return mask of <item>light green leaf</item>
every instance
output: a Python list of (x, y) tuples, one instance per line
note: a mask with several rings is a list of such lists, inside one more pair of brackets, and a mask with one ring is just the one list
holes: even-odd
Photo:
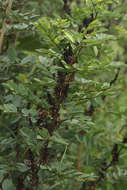
[(72, 42), (73, 43), (75, 43), (75, 40), (72, 35), (69, 31), (64, 31), (66, 30), (63, 31), (68, 40)]
[(12, 113), (10, 112), (17, 113), (17, 109), (15, 105), (11, 104), (5, 104), (2, 106), (0, 106), (0, 109), (7, 113)]

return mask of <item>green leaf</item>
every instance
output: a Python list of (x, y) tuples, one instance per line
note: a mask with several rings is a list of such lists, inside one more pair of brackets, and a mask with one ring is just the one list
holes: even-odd
[(59, 144), (68, 145), (68, 141), (67, 143), (61, 136), (56, 133), (49, 139), (52, 139), (50, 140)]
[(17, 53), (14, 47), (10, 47), (8, 51), (8, 58), (9, 58), (11, 62), (15, 62), (17, 57)]
[(37, 139), (41, 139), (40, 140), (49, 138), (49, 134), (47, 129), (44, 128), (38, 131), (39, 135), (37, 135)]
[(23, 30), (28, 28), (28, 24), (23, 23), (19, 24), (21, 23), (17, 24), (14, 24), (13, 27), (14, 29)]
[(5, 179), (3, 183), (2, 184), (2, 189), (5, 190), (16, 190), (16, 188), (12, 182), (11, 179)]
[(22, 172), (26, 172), (29, 168), (23, 163), (17, 163), (16, 167), (18, 171)]
[(97, 56), (98, 54), (98, 50), (97, 46), (95, 46), (93, 47), (95, 55)]
[(114, 61), (112, 62), (105, 67), (109, 67), (116, 68), (123, 67), (127, 67), (127, 66), (124, 62), (118, 61)]
[(64, 32), (66, 38), (73, 43), (75, 43), (75, 40), (72, 35), (69, 31), (65, 31), (64, 29), (63, 33)]
[(13, 104), (5, 104), (2, 106), (0, 106), (0, 109), (7, 113), (17, 113), (17, 109), (15, 105)]
[(35, 56), (28, 56), (23, 59), (22, 60), (20, 64), (23, 65), (29, 63), (34, 63), (36, 59)]
[(29, 109), (24, 108), (23, 107), (22, 112), (24, 115), (24, 116), (28, 116), (30, 112)]

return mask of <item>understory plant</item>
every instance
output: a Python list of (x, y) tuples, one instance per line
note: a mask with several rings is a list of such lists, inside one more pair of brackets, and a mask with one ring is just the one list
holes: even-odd
[(126, 91), (125, 87), (127, 82), (125, 78), (126, 68), (126, 34), (127, 34), (125, 22), (127, 20), (126, 11), (127, 1), (109, 0), (75, 0), (47, 1), (40, 1), (20, 2), (8, 0), (4, 2), (0, 1), (1, 9), (4, 18), (0, 20), (1, 29), (0, 44), (0, 114), (0, 190), (73, 190), (103, 190), (126, 189), (126, 145), (127, 141), (126, 130)]

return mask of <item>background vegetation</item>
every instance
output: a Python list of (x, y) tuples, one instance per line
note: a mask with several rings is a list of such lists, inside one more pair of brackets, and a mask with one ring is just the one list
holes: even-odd
[(127, 108), (127, 91), (126, 87), (127, 81), (126, 75), (127, 71), (127, 59), (126, 55), (127, 47), (127, 14), (126, 10), (127, 4), (127, 0), (28, 0), (0, 0), (0, 99), (0, 190), (73, 190), (122, 190), (126, 189), (127, 183), (127, 154), (126, 150), (127, 144), (127, 118), (126, 114)]

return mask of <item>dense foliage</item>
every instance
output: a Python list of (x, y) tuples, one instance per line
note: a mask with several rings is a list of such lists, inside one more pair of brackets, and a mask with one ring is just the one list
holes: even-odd
[(127, 136), (126, 95), (127, 91), (126, 87), (127, 81), (126, 74), (127, 70), (126, 66), (127, 62), (126, 54), (127, 46), (127, 25), (126, 27), (127, 17), (126, 9), (127, 5), (127, 0), (28, 0), (0, 0), (0, 66), (0, 190), (73, 190), (122, 190), (126, 189), (127, 169), (127, 155), (126, 150), (127, 144)]

